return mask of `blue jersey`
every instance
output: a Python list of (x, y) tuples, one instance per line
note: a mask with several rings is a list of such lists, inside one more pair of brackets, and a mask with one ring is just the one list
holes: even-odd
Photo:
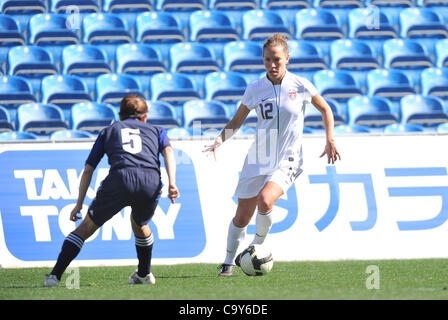
[(165, 129), (151, 125), (151, 124), (134, 119), (128, 117), (128, 119), (114, 123), (110, 126), (103, 129), (98, 136), (85, 163), (95, 168), (98, 164), (103, 156), (107, 153), (110, 170), (128, 167), (141, 168), (151, 168), (157, 170), (160, 174), (160, 168), (159, 153), (166, 147), (171, 145)]

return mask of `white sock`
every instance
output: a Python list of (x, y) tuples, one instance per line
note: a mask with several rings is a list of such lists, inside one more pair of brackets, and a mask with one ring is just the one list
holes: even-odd
[(252, 244), (263, 244), (268, 233), (269, 232), (272, 225), (272, 210), (264, 214), (258, 211), (257, 213), (256, 220), (256, 233), (254, 238), (252, 242)]
[(235, 226), (232, 219), (229, 226), (227, 240), (227, 244), (226, 257), (224, 263), (225, 264), (235, 264), (234, 260), (236, 256), (238, 248), (241, 242), (244, 240), (246, 232), (246, 227), (240, 228)]

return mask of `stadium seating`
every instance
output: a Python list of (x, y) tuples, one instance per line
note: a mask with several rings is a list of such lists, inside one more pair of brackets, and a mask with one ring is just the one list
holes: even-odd
[(368, 127), (359, 125), (349, 125), (343, 124), (345, 125), (341, 125), (335, 126), (334, 131), (335, 135), (352, 134), (363, 134), (370, 133), (370, 129)]
[(46, 0), (28, 0), (24, 1), (10, 0), (0, 0), (0, 13), (7, 15), (14, 16), (14, 19), (18, 22), (20, 30), (23, 31), (27, 30), (29, 20), (32, 15), (46, 12)]
[(165, 128), (174, 128), (180, 126), (176, 118), (177, 117), (175, 109), (169, 103), (160, 101), (152, 102), (148, 101), (148, 109), (149, 107), (148, 113), (147, 122), (157, 126), (161, 126)]
[(414, 7), (412, 8), (406, 8), (400, 11), (399, 17), (400, 31), (401, 38), (419, 38), (423, 37), (440, 38), (444, 38), (448, 37), (448, 33), (442, 17), (434, 10), (427, 8)]
[(350, 125), (358, 125), (376, 128), (399, 122), (398, 121), (397, 117), (393, 114), (392, 109), (387, 99), (374, 96), (371, 97), (367, 96), (358, 96), (349, 99), (347, 103), (348, 123)]
[(440, 133), (448, 133), (448, 122), (444, 122), (446, 123), (439, 124), (437, 127), (437, 132)]
[(182, 26), (175, 16), (169, 12), (161, 12), (157, 11), (155, 12), (147, 12), (139, 14), (136, 20), (136, 41), (144, 43), (149, 43), (166, 42), (170, 43), (177, 42), (181, 42), (186, 40), (183, 31)]
[(244, 11), (257, 8), (257, 1), (255, 0), (249, 0), (239, 1), (237, 2), (233, 0), (210, 0), (209, 3), (209, 9), (218, 10), (224, 10), (231, 11), (229, 10), (240, 11)]
[(319, 93), (323, 96), (327, 98), (332, 98), (339, 102), (344, 102), (353, 96), (362, 95), (362, 92), (352, 75), (348, 71), (344, 70), (320, 70), (315, 73), (313, 79), (314, 84)]
[(11, 16), (0, 14), (0, 44), (1, 42), (0, 51), (0, 69), (5, 71), (6, 67), (4, 63), (7, 59), (7, 54), (10, 47), (20, 45), (25, 45), (26, 43), (25, 39), (25, 35), (22, 33), (16, 20)]
[(427, 68), (422, 71), (421, 78), (421, 85), (422, 91), (421, 89), (423, 95), (430, 95), (437, 96), (445, 100), (448, 99), (448, 68)]
[(224, 71), (235, 71), (242, 72), (249, 83), (255, 78), (258, 78), (258, 74), (265, 71), (262, 55), (262, 46), (259, 42), (240, 40), (238, 41), (232, 41), (225, 44), (223, 51), (224, 67)]
[(153, 5), (153, 1), (147, 0), (103, 0), (103, 12), (112, 13), (118, 13), (122, 14), (124, 13), (135, 12), (152, 11), (155, 9)]
[(63, 48), (67, 45), (80, 43), (80, 36), (77, 28), (69, 28), (69, 24), (67, 22), (67, 15), (63, 14), (49, 13), (39, 14), (32, 16), (29, 22), (29, 43), (36, 46), (43, 46), (51, 52), (55, 61), (60, 61)]
[(414, 95), (410, 95), (402, 98), (400, 102), (401, 118), (401, 124), (419, 124), (428, 127), (434, 127), (440, 124), (448, 121), (448, 114), (444, 112), (443, 102), (439, 98), (431, 96)]
[(0, 132), (11, 131), (13, 131), (14, 130), (10, 117), (8, 110), (4, 107), (0, 105)]
[(200, 97), (196, 89), (192, 80), (186, 75), (178, 73), (159, 73), (154, 75), (151, 79), (151, 85), (152, 101), (166, 101), (172, 103), (182, 103), (189, 100), (194, 99), (199, 99)]
[(224, 12), (209, 10), (199, 10), (191, 13), (189, 19), (189, 40), (195, 42), (225, 42), (235, 40), (240, 40), (240, 37), (235, 27), (229, 17)]
[[(320, 129), (324, 128), (323, 124), (322, 115), (320, 111), (311, 104), (307, 104), (305, 109), (304, 120), (304, 126), (308, 128)], [(330, 98), (327, 98), (326, 101), (329, 105), (333, 113), (334, 123), (336, 125), (340, 125), (345, 124), (345, 116), (341, 113), (339, 104), (334, 100)]]
[(198, 73), (206, 73), (216, 71), (220, 71), (220, 68), (212, 51), (204, 44), (193, 42), (184, 42), (180, 43), (176, 43), (171, 46), (170, 53), (170, 60), (171, 72)]
[(399, 123), (395, 123), (397, 124), (391, 124), (384, 127), (383, 132), (386, 134), (398, 134), (407, 133), (424, 132), (426, 128), (421, 125), (417, 124), (408, 124), (410, 123), (405, 124)]
[(40, 99), (39, 95), (40, 89), (40, 83), (42, 78), (48, 75), (54, 75), (58, 73), (58, 69), (51, 54), (44, 48), (37, 46), (26, 45), (24, 46), (16, 46), (11, 48), (8, 53), (8, 64), (9, 68), (8, 75), (22, 76), (28, 79), (32, 85), (33, 91), (38, 95), (37, 99)]
[[(93, 13), (102, 11), (99, 5), (99, 0), (51, 0), (51, 5), (50, 12), (62, 14), (60, 13), (72, 13), (76, 12), (81, 14), (86, 13)], [(72, 6), (76, 6), (76, 11)]]
[(234, 102), (241, 99), (243, 95), (247, 85), (245, 78), (240, 74), (236, 72), (215, 72), (207, 74), (204, 82), (205, 88), (205, 98), (208, 100), (213, 100), (220, 101), (225, 103), (229, 103)]
[(4, 132), (0, 133), (0, 141), (6, 141), (25, 140), (34, 140), (38, 139), (38, 136), (30, 132), (6, 131), (8, 132)]
[(131, 75), (114, 73), (109, 73), (98, 76), (96, 82), (96, 101), (100, 103), (107, 103), (111, 104), (117, 108), (122, 98), (130, 94), (136, 94), (145, 97), (143, 90), (140, 85), (138, 81)]
[(327, 64), (322, 56), (320, 51), (318, 47), (314, 44), (306, 40), (298, 41), (300, 40), (288, 40), (289, 55), (289, 62), (287, 68), (290, 71), (306, 78), (311, 81), (315, 71), (320, 70), (327, 69)]
[(448, 39), (441, 39), (436, 42), (435, 47), (435, 55), (436, 63), (437, 67), (441, 68), (445, 68), (448, 67)]
[(84, 131), (66, 129), (64, 130), (59, 130), (52, 133), (50, 135), (49, 139), (52, 140), (63, 140), (84, 139), (92, 139), (94, 136), (89, 133), (85, 131)]
[(25, 103), (37, 102), (36, 96), (34, 94), (31, 85), (28, 80), (22, 77), (18, 76), (0, 76), (0, 104), (8, 108), (9, 109)]
[(171, 128), (167, 130), (167, 136), (171, 139), (177, 139), (188, 138), (192, 136), (192, 134), (191, 129), (189, 129), (182, 127), (179, 127), (175, 128)]
[(291, 32), (288, 26), (286, 21), (277, 13), (274, 11), (255, 9), (257, 10), (249, 10), (245, 12), (242, 16), (242, 25), (243, 39), (253, 41), (263, 41), (271, 35), (275, 33), (280, 34), (287, 39), (292, 39)]
[(65, 121), (63, 112), (58, 106), (50, 104), (36, 103), (30, 103), (26, 104), (23, 104), (17, 108), (17, 114), (16, 127), (18, 131), (25, 132), (31, 132), (40, 135), (48, 135), (55, 131), (67, 129), (68, 125)]
[(72, 75), (51, 75), (43, 78), (41, 86), (42, 98), (42, 102), (46, 104), (54, 104), (60, 107), (64, 112), (64, 116), (67, 120), (70, 113), (70, 108), (77, 103), (87, 101), (91, 101), (92, 99), (88, 91), (87, 86), (80, 77)]
[(118, 115), (115, 111), (113, 107), (107, 104), (94, 102), (82, 102), (74, 104), (71, 108), (70, 128), (74, 130), (81, 131), (87, 131), (91, 133), (97, 133), (103, 128), (108, 126), (115, 121), (118, 121)]
[(200, 122), (200, 128), (221, 128), (225, 126), (230, 119), (227, 113), (225, 105), (218, 101), (192, 100), (185, 103), (183, 107), (184, 109), (184, 126), (188, 128), (192, 128), (195, 122)]

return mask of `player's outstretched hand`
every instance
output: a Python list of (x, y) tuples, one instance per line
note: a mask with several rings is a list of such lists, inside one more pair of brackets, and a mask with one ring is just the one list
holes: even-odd
[(173, 204), (174, 202), (175, 204), (175, 199), (179, 197), (180, 195), (180, 194), (176, 185), (172, 184), (168, 186), (168, 196)]
[(76, 221), (83, 218), (77, 214), (81, 212), (82, 206), (76, 205), (75, 206), (72, 210), (70, 216), (70, 220), (72, 221)]
[(203, 152), (209, 153), (213, 153), (214, 158), (216, 161), (216, 151), (218, 147), (222, 145), (222, 139), (219, 135), (215, 140), (213, 144), (209, 145), (205, 145), (204, 148)]
[(324, 151), (320, 156), (322, 158), (326, 153), (328, 160), (327, 164), (334, 164), (338, 159), (341, 160), (341, 157), (335, 145), (334, 141), (327, 141)]

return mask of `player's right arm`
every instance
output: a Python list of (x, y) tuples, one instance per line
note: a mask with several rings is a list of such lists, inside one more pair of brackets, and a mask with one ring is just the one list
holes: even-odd
[(176, 185), (176, 164), (175, 159), (174, 152), (171, 146), (167, 146), (162, 149), (162, 154), (164, 158), (165, 166), (168, 176), (169, 183), (168, 184), (168, 196), (170, 199), (172, 203), (174, 203), (176, 198), (178, 198), (180, 194)]
[(76, 204), (72, 211), (71, 210), (70, 219), (71, 221), (75, 221), (81, 219), (81, 217), (77, 215), (82, 209), (84, 200), (88, 189), (91, 182), (92, 176), (95, 169), (95, 168), (88, 164), (86, 164), (83, 172), (81, 178), (79, 188), (78, 199)]
[(212, 152), (216, 160), (216, 149), (224, 142), (232, 137), (234, 133), (239, 130), (242, 125), (247, 117), (250, 111), (248, 107), (241, 103), (232, 119), (229, 121), (221, 132), (216, 138), (213, 144), (205, 146), (204, 152)]

